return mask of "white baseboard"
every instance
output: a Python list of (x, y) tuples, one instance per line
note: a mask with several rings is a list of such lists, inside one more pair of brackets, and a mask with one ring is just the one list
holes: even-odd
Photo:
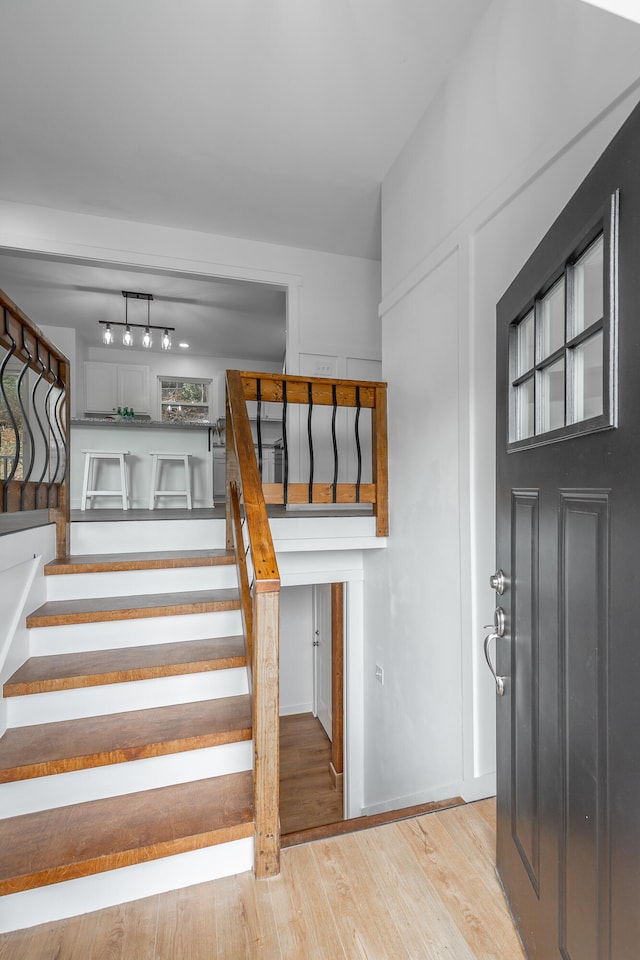
[(288, 716), (313, 712), (313, 706), (311, 702), (306, 703), (289, 705), (280, 705), (280, 716)]

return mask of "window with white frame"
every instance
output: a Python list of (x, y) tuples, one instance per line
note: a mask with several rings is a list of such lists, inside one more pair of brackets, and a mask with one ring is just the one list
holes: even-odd
[(211, 414), (212, 380), (183, 378), (158, 377), (161, 421), (165, 422), (206, 423), (211, 422)]

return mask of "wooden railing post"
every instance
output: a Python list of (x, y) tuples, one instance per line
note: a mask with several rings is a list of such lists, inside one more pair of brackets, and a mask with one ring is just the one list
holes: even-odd
[(276, 876), (280, 869), (279, 772), (279, 590), (267, 592), (255, 592), (254, 597), (254, 625), (256, 640), (253, 659), (254, 739), (254, 793), (255, 833), (255, 874), (258, 879)]
[(389, 530), (388, 505), (388, 448), (387, 425), (387, 392), (386, 385), (377, 385), (375, 391), (375, 405), (372, 412), (372, 468), (373, 482), (376, 488), (376, 500), (374, 510), (376, 518), (376, 536), (388, 536)]

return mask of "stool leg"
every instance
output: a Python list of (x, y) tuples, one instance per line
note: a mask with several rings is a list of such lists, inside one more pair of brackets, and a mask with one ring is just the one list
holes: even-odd
[(86, 510), (87, 501), (89, 485), (89, 480), (90, 466), (92, 459), (89, 454), (85, 454), (84, 476), (83, 481), (83, 486), (81, 502), (81, 509), (82, 511)]
[(125, 460), (124, 455), (119, 455), (120, 467), (121, 483), (123, 510), (128, 510), (128, 489)]
[(155, 507), (155, 494), (157, 482), (158, 459), (156, 455), (152, 455), (151, 478), (149, 504), (149, 510), (153, 510)]
[(189, 456), (184, 456), (185, 473), (186, 493), (187, 503), (187, 507), (190, 511), (192, 509), (191, 488), (190, 465)]

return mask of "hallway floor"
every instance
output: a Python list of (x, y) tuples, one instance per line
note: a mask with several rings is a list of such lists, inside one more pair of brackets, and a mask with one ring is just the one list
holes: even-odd
[(447, 957), (457, 960), (525, 960), (494, 871), (495, 803), (487, 800), (283, 850), (281, 876), (257, 882), (250, 872), (0, 937), (0, 960), (173, 960), (236, 960), (261, 957), (268, 960), (430, 960)]
[(280, 815), (282, 836), (288, 834), (343, 820), (343, 808), (342, 791), (334, 788), (329, 769), (331, 757), (331, 744), (319, 720), (310, 713), (280, 717)]

